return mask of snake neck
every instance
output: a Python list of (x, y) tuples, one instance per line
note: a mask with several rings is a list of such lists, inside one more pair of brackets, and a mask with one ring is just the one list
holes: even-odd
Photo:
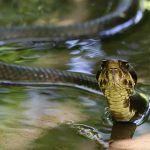
[(132, 119), (136, 113), (136, 110), (132, 109), (131, 109), (130, 105), (130, 101), (128, 91), (127, 93), (126, 89), (116, 86), (110, 86), (110, 88), (106, 89), (104, 94), (105, 94), (108, 103), (109, 109), (113, 118), (115, 118), (116, 121), (128, 121)]

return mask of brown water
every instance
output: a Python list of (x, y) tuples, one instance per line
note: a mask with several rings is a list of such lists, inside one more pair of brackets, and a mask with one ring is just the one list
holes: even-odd
[[(22, 150), (26, 149), (45, 150), (91, 150), (102, 149), (100, 145), (93, 141), (79, 135), (78, 135), (76, 130), (69, 127), (66, 123), (72, 121), (92, 126), (99, 129), (104, 139), (109, 139), (110, 133), (110, 128), (103, 123), (106, 104), (105, 98), (102, 95), (98, 95), (78, 89), (57, 86), (45, 87), (12, 87), (0, 86), (0, 149), (9, 150)], [(118, 36), (113, 37), (108, 40), (102, 41), (94, 39), (90, 39), (69, 41), (53, 48), (49, 48), (48, 46), (39, 45), (34, 49), (30, 48), (26, 48), (22, 50), (16, 50), (19, 45), (6, 45), (0, 47), (0, 60), (7, 62), (35, 66), (50, 67), (65, 70), (90, 73), (95, 73), (99, 66), (99, 61), (108, 56), (113, 56), (126, 59), (132, 64), (137, 72), (139, 79), (138, 78), (139, 83), (138, 88), (145, 93), (150, 94), (150, 78), (149, 74), (150, 66), (149, 67), (150, 59), (149, 57), (150, 51), (149, 45), (150, 41), (150, 30), (149, 26), (150, 20), (150, 16), (149, 11), (145, 12), (143, 20), (129, 30)], [(80, 22), (101, 16), (110, 12), (114, 9), (115, 5), (114, 0), (105, 1), (73, 0), (60, 0), (45, 0), (41, 1), (37, 0), (20, 1), (14, 0), (2, 0), (0, 3), (1, 12), (0, 19), (1, 26), (11, 26), (22, 25), (24, 26), (37, 24), (44, 25), (48, 23), (61, 25), (72, 24), (76, 22)], [(135, 136), (150, 132), (149, 120), (137, 128)]]

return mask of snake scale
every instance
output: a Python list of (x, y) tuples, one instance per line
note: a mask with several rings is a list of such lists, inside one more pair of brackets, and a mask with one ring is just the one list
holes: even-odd
[[(117, 121), (133, 121), (140, 117), (141, 115), (145, 113), (148, 108), (148, 103), (147, 98), (145, 98), (139, 93), (134, 90), (134, 88), (137, 79), (135, 71), (128, 66), (127, 68), (125, 67), (128, 63), (124, 61), (120, 60), (104, 60), (102, 64), (102, 69), (101, 73), (97, 74), (97, 81), (95, 76), (81, 73), (70, 72), (66, 71), (60, 71), (55, 69), (43, 68), (37, 68), (12, 64), (8, 64), (4, 62), (0, 62), (0, 84), (9, 85), (38, 85), (40, 84), (49, 85), (50, 83), (55, 84), (73, 86), (83, 88), (85, 87), (91, 90), (99, 91), (101, 89), (108, 101), (108, 105), (113, 119)], [(74, 39), (78, 38), (98, 35), (101, 38), (109, 37), (133, 25), (139, 21), (143, 12), (139, 5), (140, 1), (136, 0), (120, 0), (119, 5), (114, 12), (105, 16), (85, 23), (62, 27), (35, 27), (25, 28), (21, 27), (11, 28), (0, 28), (0, 41), (11, 41), (36, 40), (34, 39), (43, 40), (51, 40), (55, 42), (63, 40)], [(142, 104), (142, 110), (140, 107)]]

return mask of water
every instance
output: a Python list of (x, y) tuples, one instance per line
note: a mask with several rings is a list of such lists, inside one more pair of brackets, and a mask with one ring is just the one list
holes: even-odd
[[(8, 150), (32, 149), (41, 150), (45, 149), (58, 150), (85, 150), (83, 149), (90, 150), (102, 149), (102, 146), (82, 136), (78, 135), (76, 130), (69, 127), (66, 123), (72, 121), (76, 123), (80, 123), (94, 127), (98, 129), (104, 139), (109, 139), (110, 133), (110, 127), (105, 124), (103, 118), (105, 111), (106, 103), (105, 99), (102, 95), (98, 95), (84, 91), (79, 89), (54, 86), (48, 87), (14, 87), (0, 86), (0, 129), (1, 133), (0, 138), (0, 149)], [(52, 48), (48, 45), (37, 44), (34, 48), (26, 47), (26, 44), (22, 50), (22, 45), (14, 44), (2, 46), (0, 48), (0, 60), (6, 62), (34, 66), (57, 68), (57, 69), (88, 73), (95, 73), (99, 68), (99, 62), (104, 58), (110, 56), (127, 59), (134, 67), (138, 75), (138, 89), (150, 95), (150, 86), (149, 65), (150, 61), (149, 54), (150, 53), (149, 42), (150, 37), (149, 32), (150, 15), (148, 11), (144, 15), (143, 21), (122, 34), (114, 37), (108, 40), (102, 41), (98, 39), (80, 39), (72, 41), (67, 41)], [(1, 26), (13, 26), (20, 25), (25, 26), (38, 24), (39, 25), (44, 25), (48, 23), (51, 23), (55, 25), (61, 25), (72, 24), (76, 22), (80, 22), (101, 16), (110, 12), (114, 9), (115, 3), (111, 0), (106, 2), (101, 0), (98, 2), (95, 1), (81, 0), (48, 1), (44, 0), (42, 2), (37, 0), (21, 1), (12, 0), (8, 1), (0, 1), (1, 5), (1, 11), (3, 15), (0, 14)], [(135, 136), (150, 132), (149, 120), (137, 128)]]

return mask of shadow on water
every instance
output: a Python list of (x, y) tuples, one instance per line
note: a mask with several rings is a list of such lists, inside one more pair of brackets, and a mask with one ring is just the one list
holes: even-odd
[[(104, 123), (104, 119), (106, 103), (105, 98), (101, 95), (94, 94), (77, 89), (65, 87), (59, 87), (55, 86), (47, 88), (47, 87), (10, 87), (0, 86), (0, 129), (1, 133), (0, 138), (0, 149), (34, 149), (71, 150), (69, 149), (88, 150), (103, 149), (99, 144), (95, 142), (77, 134), (75, 130), (65, 124), (70, 121), (77, 123), (85, 124), (99, 129), (103, 139), (107, 141), (110, 136), (111, 129), (110, 125)], [(48, 67), (71, 71), (89, 73), (95, 73), (99, 67), (98, 62), (102, 59), (108, 56), (113, 56), (122, 57), (132, 63), (138, 74), (140, 83), (138, 88), (145, 93), (150, 94), (149, 61), (150, 63), (149, 54), (149, 23), (150, 21), (149, 12), (146, 12), (146, 18), (144, 18), (144, 23), (137, 25), (123, 34), (105, 41), (102, 41), (98, 39), (81, 39), (67, 41), (51, 48), (49, 43), (36, 43), (34, 47), (30, 47), (30, 43), (13, 44), (2, 46), (0, 48), (0, 60), (5, 62), (21, 64), (33, 66)], [(66, 25), (81, 22), (102, 16), (111, 12), (119, 1), (114, 1), (112, 0), (106, 1), (72, 0), (55, 1), (53, 0), (49, 1), (45, 0), (41, 1), (35, 0), (23, 1), (9, 0), (1, 0), (0, 3), (1, 13), (0, 18), (1, 22), (0, 26), (12, 27), (18, 25), (26, 26), (31, 25), (44, 25), (48, 24), (59, 25)], [(148, 120), (146, 123), (138, 127), (135, 133), (135, 136), (147, 133), (150, 129)]]

